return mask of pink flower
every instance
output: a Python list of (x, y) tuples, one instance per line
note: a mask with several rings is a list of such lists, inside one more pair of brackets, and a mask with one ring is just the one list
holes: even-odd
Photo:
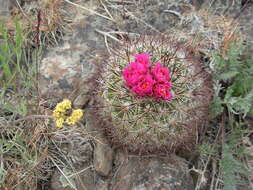
[(131, 92), (136, 94), (140, 97), (152, 97), (158, 99), (163, 98), (161, 99), (170, 100), (172, 99), (171, 89), (172, 85), (169, 81), (170, 79), (170, 71), (159, 63), (155, 63), (155, 64), (151, 69), (149, 66), (150, 62), (150, 58), (148, 53), (141, 53), (135, 55), (135, 62), (131, 62), (128, 66), (123, 69), (122, 75), (125, 81), (125, 86), (127, 86)]
[(147, 65), (138, 63), (139, 62), (132, 62), (127, 66), (131, 68), (130, 69), (135, 71), (141, 74), (143, 74), (147, 73), (148, 69)]
[(170, 90), (172, 86), (173, 85), (169, 82), (164, 83), (156, 84), (154, 88), (154, 95), (157, 99), (161, 98), (167, 100), (172, 100), (172, 94)]
[(136, 60), (136, 62), (140, 63), (140, 64), (148, 66), (149, 65), (149, 61), (150, 57), (148, 53), (139, 53), (141, 54), (136, 54), (134, 55)]
[(128, 68), (125, 68), (123, 71), (123, 77), (125, 80), (125, 82), (126, 86), (131, 87), (132, 87), (138, 83), (141, 79), (143, 76), (144, 75), (140, 74), (139, 73)]
[(170, 71), (166, 68), (162, 66), (161, 65), (160, 63), (156, 63), (154, 67), (151, 70), (151, 72), (155, 79), (159, 82), (168, 82), (169, 79), (170, 81)]
[(150, 74), (148, 74), (140, 80), (138, 84), (131, 89), (131, 91), (142, 97), (147, 96), (152, 96), (153, 92), (153, 85), (154, 87), (155, 82)]
[(123, 69), (123, 78), (125, 79), (127, 87), (132, 87), (138, 83), (148, 71), (148, 67), (147, 69), (145, 66), (135, 62), (131, 62), (128, 66)]

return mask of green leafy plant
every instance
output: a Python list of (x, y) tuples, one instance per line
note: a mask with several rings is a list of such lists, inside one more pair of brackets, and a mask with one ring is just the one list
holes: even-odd
[[(214, 89), (215, 91), (213, 101), (210, 108), (211, 108), (213, 115), (214, 123), (211, 123), (207, 131), (208, 136), (203, 137), (205, 140), (200, 147), (200, 158), (204, 163), (203, 170), (206, 170), (208, 165), (211, 165), (212, 174), (210, 188), (211, 189), (236, 190), (240, 184), (244, 184), (248, 174), (247, 168), (243, 161), (246, 155), (243, 140), (249, 133), (248, 126), (244, 119), (249, 115), (253, 107), (253, 77), (253, 66), (251, 60), (250, 62), (251, 57), (245, 56), (245, 49), (247, 48), (247, 44), (236, 41), (227, 49), (226, 54), (216, 53), (214, 56)], [(202, 184), (201, 179), (197, 183)]]
[[(242, 128), (245, 124), (236, 122), (234, 118), (230, 118), (230, 122), (219, 125), (220, 129), (217, 130), (225, 132), (221, 133), (217, 132), (215, 139), (209, 139), (209, 142), (205, 142), (199, 145), (199, 150), (198, 150), (200, 154), (199, 161), (200, 164), (197, 171), (201, 174), (197, 181), (196, 190), (201, 189), (201, 188), (207, 180), (203, 180), (203, 175), (208, 173), (212, 173), (206, 185), (206, 189), (214, 190), (218, 189), (229, 190), (236, 190), (238, 187), (238, 185), (245, 185), (246, 181), (245, 180), (249, 173), (249, 172), (243, 161), (246, 155), (245, 148), (243, 144), (243, 137), (248, 134), (248, 130)], [(199, 171), (204, 171), (200, 173)]]
[(236, 186), (239, 182), (240, 184), (240, 178), (238, 175), (239, 173), (243, 173), (242, 167), (243, 169), (243, 164), (239, 161), (235, 159), (233, 154), (232, 154), (230, 149), (228, 145), (226, 143), (222, 151), (223, 156), (220, 162), (221, 166), (223, 182), (224, 186), (223, 190), (235, 190), (237, 189)]
[(250, 58), (243, 57), (243, 52), (246, 46), (240, 45), (238, 42), (233, 44), (228, 51), (227, 56), (223, 56), (218, 54), (215, 55), (215, 69), (216, 79), (219, 81), (216, 86), (216, 95), (214, 99), (212, 108), (215, 116), (223, 112), (224, 105), (232, 114), (242, 114), (245, 116), (253, 111), (253, 77), (252, 79), (253, 73), (253, 66)]
[(241, 161), (245, 153), (244, 152), (245, 147), (242, 144), (242, 139), (245, 134), (247, 134), (247, 130), (245, 130), (241, 129), (241, 125), (239, 125), (235, 121), (233, 125), (232, 122), (229, 127), (233, 127), (230, 133), (225, 136), (225, 141), (223, 145), (222, 146), (222, 150), (221, 152), (222, 156), (220, 162), (220, 169), (223, 182), (224, 190), (236, 190), (238, 184), (242, 184), (242, 181), (241, 176), (247, 176), (248, 171), (247, 171), (245, 166), (244, 165)]

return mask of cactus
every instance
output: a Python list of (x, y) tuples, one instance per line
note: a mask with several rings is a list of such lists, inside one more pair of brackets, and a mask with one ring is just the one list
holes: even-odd
[[(206, 70), (198, 57), (193, 54), (194, 48), (184, 42), (166, 36), (160, 37), (143, 36), (137, 39), (129, 40), (119, 47), (107, 58), (105, 58), (106, 62), (101, 70), (101, 75), (98, 81), (98, 88), (94, 101), (94, 108), (91, 115), (97, 123), (104, 131), (109, 140), (115, 145), (126, 147), (132, 153), (164, 151), (168, 152), (177, 151), (179, 148), (190, 149), (196, 140), (195, 137), (198, 127), (206, 120), (208, 112), (208, 106), (212, 98), (211, 81), (210, 76)], [(122, 74), (123, 69), (132, 61), (134, 61), (134, 55), (139, 53), (146, 53), (150, 55), (151, 62), (154, 63), (159, 61), (161, 65), (169, 70), (171, 74), (170, 79), (172, 86), (171, 91), (173, 100), (157, 99), (150, 97), (141, 97), (131, 92), (125, 84)]]

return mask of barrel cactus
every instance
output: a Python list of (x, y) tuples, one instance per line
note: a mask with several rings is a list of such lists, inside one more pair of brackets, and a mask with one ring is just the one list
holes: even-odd
[[(152, 153), (159, 151), (168, 152), (176, 151), (180, 148), (189, 149), (193, 146), (196, 140), (195, 136), (199, 126), (201, 126), (207, 117), (208, 107), (212, 97), (211, 82), (210, 76), (206, 70), (204, 65), (194, 52), (194, 48), (187, 44), (175, 38), (167, 37), (142, 36), (134, 39), (128, 40), (114, 50), (112, 54), (104, 59), (105, 62), (101, 65), (101, 74), (98, 80), (98, 87), (95, 94), (94, 103), (91, 116), (98, 126), (104, 130), (105, 134), (114, 145), (124, 147), (128, 150), (133, 153), (147, 152)], [(146, 65), (144, 69), (143, 64)]]

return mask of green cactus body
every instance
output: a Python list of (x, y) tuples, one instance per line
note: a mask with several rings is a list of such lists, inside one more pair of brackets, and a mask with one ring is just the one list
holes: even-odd
[[(205, 121), (207, 116), (207, 110), (212, 94), (209, 74), (203, 69), (204, 65), (192, 54), (189, 46), (184, 45), (173, 39), (166, 37), (158, 37), (142, 36), (144, 37), (126, 42), (106, 60), (108, 64), (104, 65), (97, 95), (97, 100), (98, 108), (93, 114), (95, 119), (106, 121), (104, 126), (106, 134), (112, 142), (121, 146), (125, 146), (131, 152), (136, 152), (175, 151), (179, 148), (190, 148), (194, 144), (197, 127)], [(171, 71), (172, 93), (173, 99), (169, 101), (150, 98), (140, 98), (136, 95), (130, 92), (124, 84), (122, 73), (123, 68), (127, 66), (130, 61), (134, 61), (134, 54), (144, 52), (149, 53), (152, 63), (160, 61), (162, 65)]]

